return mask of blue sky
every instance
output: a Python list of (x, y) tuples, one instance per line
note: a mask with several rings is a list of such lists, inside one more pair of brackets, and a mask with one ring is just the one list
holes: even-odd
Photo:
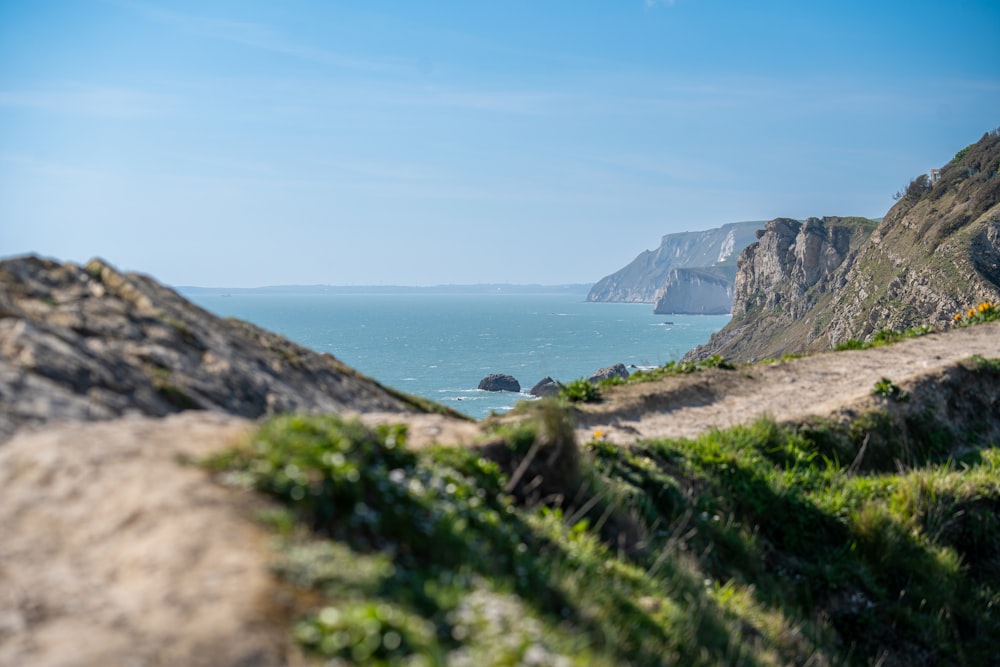
[(671, 232), (705, 229), (740, 220), (831, 215), (882, 216), (892, 204), (892, 194), (917, 174), (947, 162), (955, 152), (1000, 124), (1000, 10), (998, 2), (643, 0), (424, 1), (151, 2), (124, 0), (0, 0), (0, 256), (32, 252), (78, 262), (95, 256), (179, 285), (530, 283), (595, 282)]

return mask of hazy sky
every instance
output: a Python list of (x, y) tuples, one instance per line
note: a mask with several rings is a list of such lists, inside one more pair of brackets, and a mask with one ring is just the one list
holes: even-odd
[(674, 0), (258, 1), (0, 0), (0, 256), (32, 252), (78, 262), (94, 256), (181, 285), (525, 283), (592, 282), (619, 268), (666, 233), (709, 228), (740, 220), (837, 215), (882, 216), (892, 203), (891, 194), (1000, 123), (1000, 2), (899, 0)]

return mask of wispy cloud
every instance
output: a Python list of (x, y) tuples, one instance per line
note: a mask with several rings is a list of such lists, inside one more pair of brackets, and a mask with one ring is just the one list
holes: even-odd
[(476, 111), (484, 111), (519, 114), (536, 114), (558, 108), (565, 103), (565, 96), (554, 93), (526, 90), (496, 90), (452, 88), (448, 89), (423, 90), (418, 93), (412, 93), (400, 98), (408, 104), (446, 107)]
[(177, 105), (174, 97), (125, 88), (76, 83), (66, 83), (37, 88), (14, 90), (0, 90), (0, 107), (23, 108), (38, 111), (116, 118), (143, 118), (162, 115)]
[(171, 26), (183, 32), (221, 41), (237, 44), (256, 49), (333, 67), (357, 70), (392, 70), (405, 65), (391, 60), (364, 59), (346, 55), (293, 40), (268, 25), (262, 23), (221, 18), (213, 18), (173, 12), (143, 3), (133, 2), (123, 2), (119, 4), (140, 13), (153, 21)]

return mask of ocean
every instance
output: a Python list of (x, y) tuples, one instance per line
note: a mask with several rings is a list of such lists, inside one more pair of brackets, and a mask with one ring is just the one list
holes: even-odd
[[(393, 388), (433, 400), (477, 419), (511, 409), (517, 401), (531, 399), (528, 390), (546, 375), (563, 382), (592, 375), (598, 369), (618, 363), (631, 367), (652, 367), (676, 360), (695, 346), (705, 342), (729, 320), (729, 316), (654, 315), (650, 304), (588, 303), (582, 293), (534, 294), (529, 293), (449, 294), (420, 292), (336, 293), (325, 294), (312, 290), (272, 293), (252, 291), (182, 290), (188, 298), (217, 315), (243, 319), (285, 336), (316, 351), (329, 353), (361, 372)], [(489, 373), (508, 373), (519, 380), (521, 393), (479, 391), (476, 385)]]

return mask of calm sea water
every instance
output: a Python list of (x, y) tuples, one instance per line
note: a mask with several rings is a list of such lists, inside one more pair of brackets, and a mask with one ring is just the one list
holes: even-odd
[[(531, 398), (526, 392), (545, 375), (564, 382), (593, 374), (598, 369), (617, 363), (639, 367), (660, 365), (679, 358), (723, 326), (730, 316), (654, 316), (651, 304), (587, 303), (582, 294), (476, 294), (279, 294), (203, 292), (187, 296), (215, 314), (240, 318), (281, 334), (316, 351), (330, 353), (347, 364), (389, 386), (439, 402), (475, 418), (510, 409), (517, 401)], [(522, 394), (478, 391), (478, 382), (489, 373), (507, 373), (520, 380)]]

